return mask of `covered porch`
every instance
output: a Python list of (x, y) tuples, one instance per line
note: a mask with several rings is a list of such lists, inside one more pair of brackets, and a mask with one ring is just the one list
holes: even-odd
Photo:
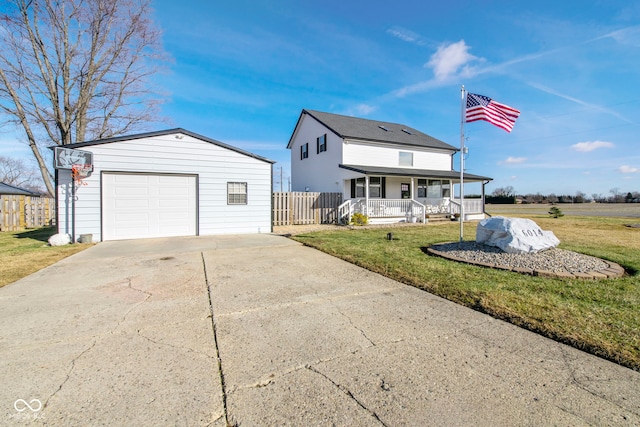
[(480, 195), (462, 200), (455, 198), (454, 185), (461, 183), (458, 171), (445, 171), (379, 167), (344, 165), (340, 167), (357, 173), (356, 177), (344, 181), (345, 202), (339, 207), (339, 217), (343, 223), (349, 223), (354, 212), (366, 215), (372, 223), (415, 222), (427, 223), (431, 219), (455, 218), (460, 215), (462, 204), (464, 207), (464, 221), (482, 219), (486, 216), (484, 212), (485, 185), (491, 178), (464, 173), (465, 183), (481, 183)]

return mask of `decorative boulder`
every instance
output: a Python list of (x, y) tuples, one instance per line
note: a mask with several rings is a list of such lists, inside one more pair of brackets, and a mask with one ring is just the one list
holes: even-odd
[(560, 243), (559, 239), (550, 231), (544, 231), (532, 220), (520, 218), (493, 217), (481, 221), (477, 227), (476, 236), (476, 242), (491, 246), (497, 247), (508, 253), (534, 253), (555, 247)]
[(49, 238), (48, 241), (51, 246), (63, 246), (71, 243), (71, 236), (68, 234), (55, 234)]

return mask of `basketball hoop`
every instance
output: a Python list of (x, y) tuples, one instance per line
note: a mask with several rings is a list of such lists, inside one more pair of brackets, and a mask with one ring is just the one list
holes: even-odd
[(92, 165), (88, 164), (74, 164), (71, 168), (71, 173), (73, 181), (78, 185), (87, 185), (87, 183), (83, 180), (90, 175), (92, 169)]

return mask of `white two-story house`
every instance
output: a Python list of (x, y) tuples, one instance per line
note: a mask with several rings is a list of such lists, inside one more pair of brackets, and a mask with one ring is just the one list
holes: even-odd
[(292, 191), (339, 192), (343, 194), (344, 203), (340, 208), (341, 219), (348, 220), (354, 212), (364, 213), (373, 221), (425, 221), (429, 215), (453, 215), (460, 212), (460, 202), (464, 203), (465, 220), (484, 218), (484, 186), (491, 178), (465, 173), (464, 182), (482, 182), (482, 198), (460, 200), (454, 198), (453, 186), (460, 183), (460, 173), (453, 168), (453, 156), (459, 149), (405, 125), (358, 118), (303, 109), (287, 146), (291, 151), (291, 175)]

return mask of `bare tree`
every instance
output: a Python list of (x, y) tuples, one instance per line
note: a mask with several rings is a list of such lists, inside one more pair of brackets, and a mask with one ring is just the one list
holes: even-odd
[(31, 190), (34, 189), (41, 191), (38, 171), (31, 167), (29, 167), (23, 159), (0, 156), (0, 182), (11, 185)]
[(7, 122), (13, 123), (23, 132), (34, 156), (48, 191), (53, 195), (52, 175), (45, 160), (45, 147), (121, 135), (140, 128), (156, 118), (158, 101), (150, 89), (149, 77), (158, 71), (164, 57), (160, 41), (160, 33), (150, 20), (150, 0), (8, 0), (0, 18), (2, 25), (0, 32), (0, 111)]
[(615, 187), (610, 190), (611, 195), (613, 196), (609, 200), (613, 203), (624, 203), (625, 200), (623, 195), (618, 187)]
[(513, 187), (512, 186), (508, 186), (506, 187), (500, 187), (495, 189), (492, 193), (493, 196), (500, 197), (508, 197), (515, 196), (515, 191)]

